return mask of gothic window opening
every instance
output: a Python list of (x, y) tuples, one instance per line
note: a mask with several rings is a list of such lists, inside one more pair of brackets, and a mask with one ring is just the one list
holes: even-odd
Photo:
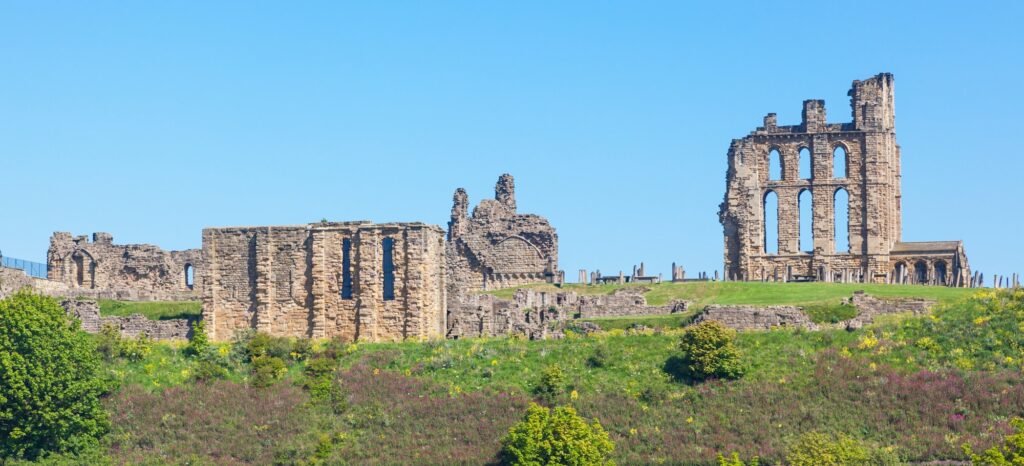
[(763, 246), (766, 254), (778, 254), (778, 196), (774, 191), (769, 191), (765, 194), (763, 203), (764, 213), (764, 239)]
[(833, 178), (840, 179), (848, 177), (847, 154), (845, 148), (841, 146), (837, 146), (834, 150), (833, 155)]
[(813, 252), (814, 245), (812, 229), (813, 217), (812, 196), (810, 190), (805, 189), (801, 191), (798, 197), (799, 209), (799, 251)]
[(188, 290), (194, 290), (194, 268), (192, 264), (186, 263), (184, 268), (185, 280), (185, 285)]
[(393, 258), (394, 238), (384, 238), (382, 242), (383, 252), (383, 300), (395, 300), (395, 283)]
[(782, 179), (782, 159), (778, 150), (779, 149), (772, 149), (769, 153), (769, 180), (778, 180)]
[(850, 253), (849, 221), (849, 195), (845, 188), (839, 188), (834, 195), (834, 241), (836, 253)]
[(341, 299), (352, 299), (353, 295), (352, 288), (351, 261), (351, 239), (347, 238), (343, 240), (342, 251), (342, 276)]
[(801, 148), (799, 152), (799, 179), (812, 179), (812, 163), (810, 151), (806, 148)]

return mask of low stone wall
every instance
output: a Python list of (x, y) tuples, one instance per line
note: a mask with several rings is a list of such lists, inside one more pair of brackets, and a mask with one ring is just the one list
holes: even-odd
[(73, 315), (80, 320), (82, 330), (91, 333), (97, 333), (105, 326), (110, 325), (118, 329), (122, 336), (134, 338), (144, 334), (149, 338), (157, 340), (181, 340), (188, 339), (191, 335), (191, 319), (151, 320), (139, 314), (134, 314), (128, 317), (100, 316), (98, 302), (91, 300), (66, 299), (60, 303), (68, 314)]
[(881, 298), (869, 295), (862, 291), (856, 291), (850, 299), (843, 302), (855, 306), (858, 311), (858, 315), (852, 319), (839, 323), (847, 328), (858, 328), (866, 324), (872, 323), (877, 316), (882, 315), (909, 312), (915, 315), (922, 315), (927, 314), (936, 301), (919, 298), (913, 298), (891, 297)]
[(739, 305), (708, 305), (702, 312), (695, 317), (694, 323), (712, 320), (717, 321), (728, 327), (738, 330), (767, 330), (780, 327), (797, 328), (802, 328), (810, 330), (818, 330), (819, 326), (811, 321), (800, 307), (790, 306), (769, 306), (763, 307)]
[(517, 334), (527, 336), (532, 339), (561, 337), (561, 323), (579, 318), (668, 314), (687, 311), (687, 303), (681, 299), (664, 306), (648, 306), (643, 294), (648, 289), (639, 287), (621, 289), (610, 295), (582, 295), (569, 291), (548, 292), (529, 289), (518, 289), (511, 300), (497, 298), (492, 295), (478, 294), (465, 297), (457, 304), (458, 308), (449, 310), (449, 338), (510, 335)]

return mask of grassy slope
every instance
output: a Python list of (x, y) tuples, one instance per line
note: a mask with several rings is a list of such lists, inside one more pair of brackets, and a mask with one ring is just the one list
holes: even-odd
[[(666, 360), (675, 354), (679, 329), (637, 332), (615, 330), (584, 338), (538, 341), (503, 338), (347, 345), (342, 353), (340, 382), (351, 394), (351, 404), (341, 416), (320, 410), (308, 415), (323, 421), (307, 426), (296, 452), (310, 452), (326, 434), (345, 437), (329, 461), (373, 464), (380, 460), (432, 464), (479, 464), (496, 454), (500, 435), (517, 416), (543, 368), (553, 364), (564, 368), (571, 386), (559, 402), (575, 406), (585, 416), (598, 418), (612, 434), (619, 464), (711, 464), (715, 453), (734, 451), (775, 460), (794, 437), (808, 430), (849, 434), (879, 445), (893, 445), (908, 460), (961, 459), (960, 444), (991, 445), (1006, 427), (1007, 418), (1024, 411), (1024, 379), (1020, 374), (1024, 353), (1024, 294), (983, 292), (970, 300), (942, 306), (930, 317), (888, 319), (862, 330), (807, 332), (787, 330), (741, 333), (737, 342), (749, 371), (742, 380), (691, 385), (676, 381), (663, 370)], [(721, 283), (667, 285), (668, 293), (679, 287), (694, 296), (702, 292), (709, 301), (771, 304), (780, 300), (803, 303), (824, 302), (861, 287), (817, 284), (776, 285)], [(178, 346), (161, 344), (143, 362), (111, 364), (110, 372), (128, 388), (141, 385), (170, 403), (179, 395), (163, 390), (170, 386), (191, 387), (188, 377), (196, 363), (183, 357)], [(139, 436), (137, 446), (125, 445), (119, 457), (127, 460), (172, 448), (177, 437), (188, 432), (170, 426), (144, 433), (144, 426), (127, 423), (121, 427)], [(946, 301), (964, 291), (916, 287), (868, 288), (869, 292), (884, 296), (923, 294)], [(117, 397), (109, 405), (112, 411), (130, 414), (139, 406)], [(608, 355), (605, 365), (593, 368), (586, 362), (600, 346)], [(244, 384), (247, 369), (244, 365), (232, 369), (228, 380)], [(302, 363), (291, 363), (288, 379), (300, 380)], [(761, 288), (773, 286), (798, 290), (793, 297)], [(225, 454), (230, 446), (216, 445), (209, 454)], [(451, 441), (475, 435), (470, 445)], [(402, 388), (413, 382), (427, 384), (421, 389)], [(239, 435), (252, 435), (252, 428), (244, 426)], [(281, 439), (292, 438), (296, 433), (281, 431)], [(291, 390), (289, 383), (268, 390)], [(187, 459), (173, 453), (167, 461)]]
[(141, 314), (149, 319), (158, 320), (178, 318), (197, 317), (201, 316), (201, 302), (197, 301), (171, 302), (136, 302), (109, 300), (99, 300), (100, 310), (101, 315), (108, 316), (127, 316), (133, 314)]

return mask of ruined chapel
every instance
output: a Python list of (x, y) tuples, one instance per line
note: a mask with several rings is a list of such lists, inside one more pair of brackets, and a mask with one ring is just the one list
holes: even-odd
[[(895, 132), (894, 77), (885, 73), (854, 83), (849, 93), (853, 122), (827, 124), (824, 100), (808, 100), (803, 103), (802, 121), (799, 125), (779, 126), (774, 112), (764, 117), (764, 123), (742, 139), (733, 140), (729, 149), (725, 196), (718, 215), (724, 228), (724, 272), (727, 280), (766, 281), (812, 280), (831, 282), (900, 283), (969, 286), (970, 270), (962, 241), (904, 242), (901, 233), (901, 182), (900, 151)], [(811, 237), (801, 238), (800, 215), (802, 205), (811, 206)]]

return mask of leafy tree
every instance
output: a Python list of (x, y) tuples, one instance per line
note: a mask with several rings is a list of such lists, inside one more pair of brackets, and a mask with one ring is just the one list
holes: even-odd
[(558, 407), (551, 410), (531, 402), (524, 420), (512, 426), (503, 441), (502, 457), (504, 464), (521, 466), (562, 465), (574, 466), (591, 465), (615, 465), (608, 457), (615, 448), (608, 434), (596, 420), (590, 425), (570, 407)]
[(537, 395), (544, 401), (549, 403), (553, 402), (555, 398), (564, 393), (566, 388), (566, 378), (562, 369), (557, 365), (549, 365), (542, 370), (539, 380), (534, 390)]
[(726, 458), (721, 454), (717, 454), (717, 460), (718, 466), (759, 466), (759, 458), (755, 457), (747, 462), (741, 460), (738, 453), (733, 452), (730, 457)]
[(739, 352), (735, 345), (736, 331), (727, 327), (716, 321), (705, 321), (686, 328), (680, 340), (679, 347), (681, 354), (676, 365), (679, 375), (686, 379), (699, 381), (711, 378), (723, 378), (732, 379), (741, 377), (744, 371)]
[(100, 375), (100, 360), (93, 340), (86, 334), (79, 331), (80, 323), (67, 315), (55, 299), (25, 292), (21, 292), (0, 301), (0, 456), (5, 457), (34, 459), (47, 452), (74, 452), (96, 447), (98, 439), (110, 429), (109, 417), (100, 404), (100, 397), (111, 387)]
[(1024, 464), (1024, 419), (1016, 418), (1010, 421), (1014, 431), (1004, 439), (1004, 444), (1002, 447), (994, 446), (980, 454), (975, 454), (969, 445), (965, 444), (963, 447), (964, 451), (970, 458), (973, 465), (986, 466), (1015, 466)]
[(199, 356), (205, 354), (210, 347), (209, 337), (205, 331), (205, 324), (203, 320), (199, 320), (197, 321), (193, 321), (191, 325), (193, 330), (191, 339), (185, 349), (185, 354), (191, 356)]

